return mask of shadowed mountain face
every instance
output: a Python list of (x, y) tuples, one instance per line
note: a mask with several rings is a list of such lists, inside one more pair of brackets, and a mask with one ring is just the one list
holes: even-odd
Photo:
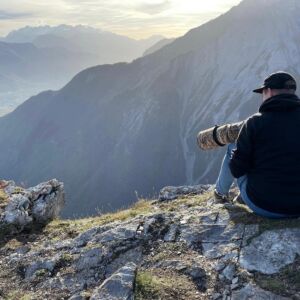
[(101, 211), (114, 210), (135, 201), (135, 190), (140, 195), (147, 196), (165, 185), (213, 183), (218, 173), (225, 148), (208, 152), (199, 151), (196, 144), (196, 132), (216, 124), (239, 121), (256, 112), (262, 100), (250, 91), (259, 84), (268, 73), (281, 69), (292, 72), (297, 78), (300, 70), (299, 46), (300, 20), (297, 15), (300, 5), (296, 0), (246, 0), (218, 18), (190, 31), (186, 35), (152, 54), (128, 64), (103, 65), (88, 69), (80, 73), (62, 89), (56, 92), (48, 91), (31, 98), (10, 114), (0, 119), (0, 139), (1, 143), (0, 176), (4, 178), (12, 178), (27, 185), (33, 185), (54, 177), (65, 182), (67, 204), (63, 215), (68, 216), (93, 214), (98, 207)]

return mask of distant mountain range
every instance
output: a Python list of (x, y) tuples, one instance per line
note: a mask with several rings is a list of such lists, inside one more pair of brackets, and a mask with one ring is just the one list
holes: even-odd
[(1, 39), (0, 46), (0, 97), (2, 101), (0, 103), (0, 114), (10, 111), (27, 98), (45, 89), (59, 89), (64, 85), (78, 72), (88, 67), (102, 64), (120, 62), (128, 62), (143, 55), (144, 51), (163, 38), (160, 36), (154, 36), (148, 39), (142, 40), (136, 40), (123, 36), (99, 30), (91, 27), (81, 26), (72, 26), (62, 25), (55, 27), (46, 26), (40, 27), (26, 27), (9, 33), (6, 37)]
[(260, 97), (251, 92), (269, 73), (279, 69), (289, 71), (299, 80), (300, 68), (299, 44), (300, 22), (298, 15), (300, 4), (299, 0), (245, 0), (221, 16), (191, 31), (155, 52), (132, 62), (99, 66), (87, 69), (76, 75), (65, 87), (58, 91), (47, 91), (29, 99), (10, 114), (0, 118), (0, 139), (1, 145), (0, 178), (12, 178), (27, 185), (33, 185), (53, 177), (65, 182), (67, 201), (65, 216), (94, 214), (97, 208), (102, 211), (116, 210), (136, 200), (136, 194), (147, 196), (167, 185), (215, 183), (225, 149), (204, 152), (199, 150), (196, 144), (196, 135), (198, 131), (215, 125), (242, 120), (257, 111), (261, 101)]
[(78, 25), (78, 26), (61, 25), (54, 27), (49, 26), (33, 27), (28, 26), (11, 32), (1, 41), (12, 43), (31, 43), (39, 48), (63, 48), (73, 52), (80, 52), (92, 54), (94, 56), (98, 59), (97, 63), (100, 64), (122, 62), (129, 62), (143, 55), (143, 52), (164, 38), (163, 36), (153, 36), (147, 39), (137, 40), (120, 35), (87, 26)]

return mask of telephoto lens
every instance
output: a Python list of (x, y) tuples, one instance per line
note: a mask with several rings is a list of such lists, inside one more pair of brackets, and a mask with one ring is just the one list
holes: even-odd
[(203, 150), (209, 150), (224, 146), (228, 144), (233, 143), (237, 140), (240, 130), (245, 122), (245, 121), (235, 123), (222, 125), (215, 125), (215, 126), (205, 130), (199, 132), (197, 136), (197, 143), (199, 147)]

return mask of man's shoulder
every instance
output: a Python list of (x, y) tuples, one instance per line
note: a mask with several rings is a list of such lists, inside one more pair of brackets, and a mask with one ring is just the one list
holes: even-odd
[(250, 116), (245, 120), (248, 122), (254, 122), (261, 119), (263, 116), (260, 112), (258, 112)]
[(256, 131), (260, 129), (262, 125), (263, 121), (263, 114), (262, 114), (258, 112), (250, 116), (245, 120), (243, 125), (247, 127), (247, 131)]
[(260, 112), (256, 113), (250, 116), (246, 119), (244, 121), (244, 125), (248, 126), (249, 127), (255, 124), (260, 123), (263, 116)]

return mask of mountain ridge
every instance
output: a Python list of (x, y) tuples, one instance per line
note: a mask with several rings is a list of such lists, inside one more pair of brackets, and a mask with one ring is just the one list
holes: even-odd
[[(299, 50), (297, 33), (300, 29), (300, 20), (292, 17), (300, 3), (290, 0), (282, 9), (278, 0), (269, 10), (257, 9), (257, 2), (248, 0), (233, 8), (227, 13), (189, 32), (156, 52), (128, 63), (98, 66), (80, 72), (60, 91), (48, 92), (33, 98), (19, 107), (14, 113), (0, 119), (0, 140), (3, 146), (0, 161), (0, 177), (8, 176), (31, 185), (52, 176), (66, 183), (66, 193), (72, 196), (74, 203), (68, 203), (65, 211), (72, 215), (91, 214), (95, 207), (105, 212), (128, 206), (136, 199), (136, 194), (150, 197), (165, 185), (212, 183), (216, 179), (224, 152), (222, 148), (208, 152), (200, 152), (196, 144), (197, 132), (215, 125), (239, 121), (256, 112), (261, 100), (250, 91), (268, 74), (279, 68), (291, 72), (299, 81), (300, 63), (297, 54)], [(277, 26), (280, 30), (273, 30), (275, 26), (270, 20), (280, 15)], [(26, 122), (27, 130), (23, 129), (22, 122)], [(245, 22), (237, 26), (237, 20)]]

